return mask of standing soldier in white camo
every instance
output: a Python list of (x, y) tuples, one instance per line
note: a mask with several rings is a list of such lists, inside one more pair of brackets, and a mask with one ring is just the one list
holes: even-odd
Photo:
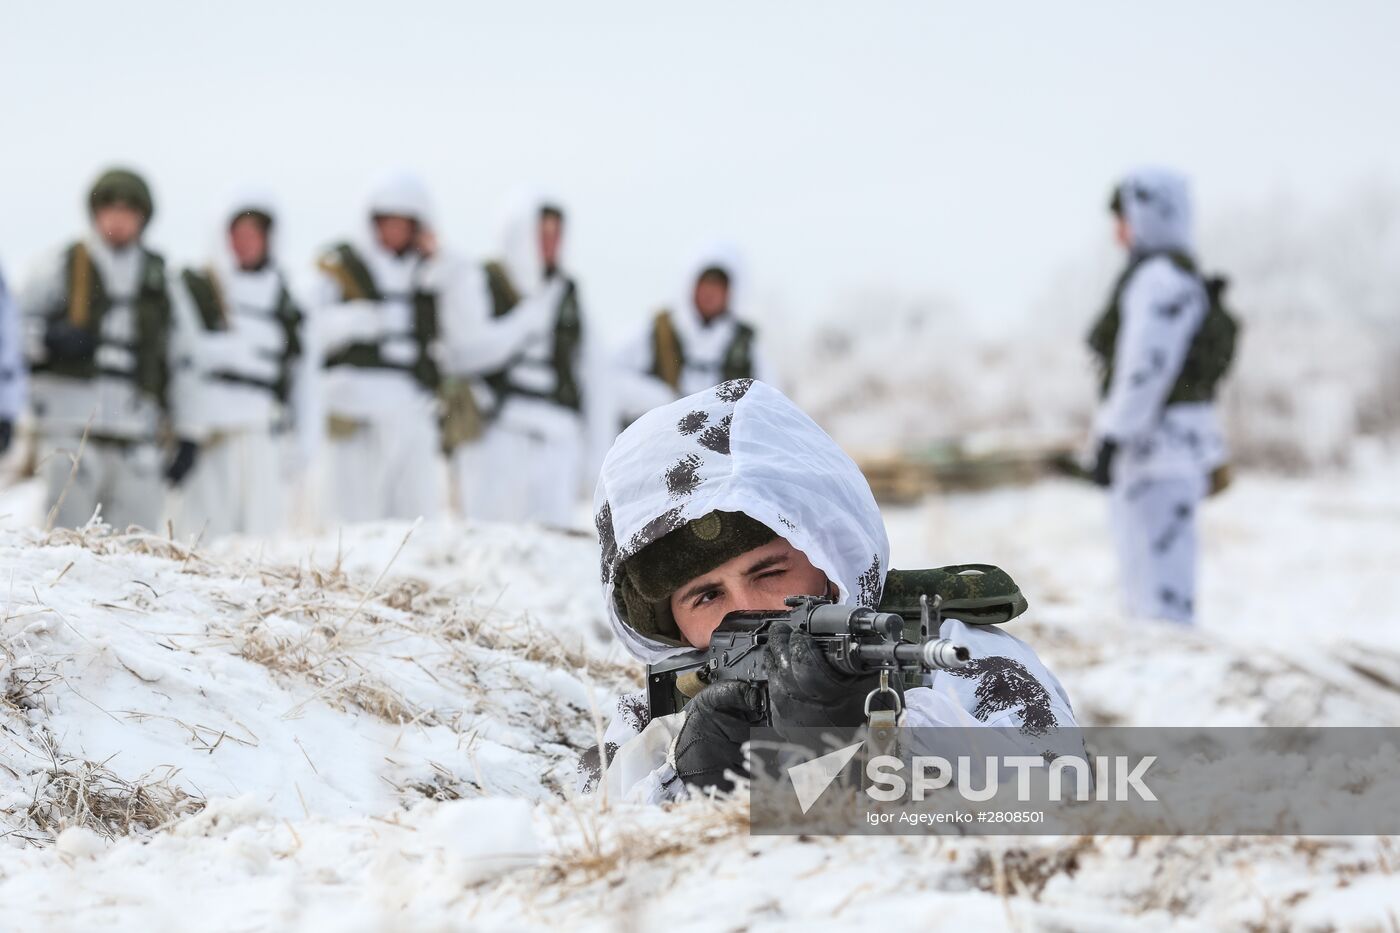
[(115, 168), (101, 175), (88, 196), (92, 230), (41, 265), (21, 294), (35, 421), (49, 507), (58, 526), (82, 526), (100, 506), (103, 518), (112, 526), (158, 526), (167, 484), (180, 485), (196, 461), (197, 447), (187, 405), (189, 381), (194, 378), (192, 348), (194, 326), (172, 302), (164, 257), (145, 246), (143, 236), (155, 207), (147, 183), (133, 171)]
[(1195, 619), (1197, 546), (1196, 513), (1201, 498), (1223, 485), (1226, 448), (1214, 401), (1215, 389), (1233, 357), (1237, 325), (1221, 304), (1224, 280), (1202, 278), (1194, 253), (1191, 206), (1186, 179), (1168, 170), (1146, 169), (1130, 174), (1115, 190), (1111, 204), (1119, 243), (1128, 251), (1128, 262), (1088, 340), (1103, 373), (1102, 396), (1094, 421), (1095, 459), (1092, 478), (1109, 491), (1125, 609), (1133, 616), (1189, 624)]

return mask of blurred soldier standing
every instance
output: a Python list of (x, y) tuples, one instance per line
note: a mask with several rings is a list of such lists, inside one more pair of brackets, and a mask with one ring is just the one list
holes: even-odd
[(699, 253), (676, 304), (658, 311), (642, 334), (623, 347), (618, 359), (617, 403), (622, 425), (629, 424), (646, 411), (731, 379), (752, 378), (775, 385), (775, 373), (759, 349), (756, 327), (736, 314), (742, 306), (743, 268), (736, 249), (725, 244), (717, 244)]
[(0, 457), (9, 451), (14, 438), (15, 426), (23, 412), (27, 395), (27, 372), (25, 366), (18, 308), (9, 290), (2, 273), (0, 273)]
[[(239, 195), (220, 219), (218, 246), (206, 267), (185, 270), (176, 284), (175, 299), (187, 305), (189, 318), (201, 325), (196, 346), (201, 376), (192, 397), (193, 415), (202, 431), (201, 456), (187, 483), (178, 522), (181, 532), (212, 537), (231, 533), (268, 534), (283, 526), (286, 509), (281, 480), (311, 461), (322, 427), (316, 408), (314, 356), (306, 350), (307, 332), (304, 315), (272, 250), (278, 217), (270, 196), (257, 191)], [(296, 443), (284, 446), (282, 433), (292, 430)]]
[(565, 212), (557, 203), (537, 196), (519, 198), (504, 224), (501, 256), (483, 266), (473, 319), (453, 322), (460, 335), (449, 340), (455, 375), (473, 378), (481, 428), (457, 432), (451, 454), (453, 476), (464, 515), (476, 519), (535, 522), (559, 527), (571, 525), (591, 463), (610, 439), (597, 436), (606, 426), (602, 387), (580, 301), (578, 285), (564, 263)]
[[(71, 527), (86, 523), (100, 504), (104, 519), (114, 527), (158, 525), (164, 498), (164, 483), (180, 484), (195, 462), (197, 449), (188, 416), (186, 384), (194, 375), (190, 344), (194, 326), (172, 303), (164, 259), (141, 241), (155, 207), (147, 183), (134, 172), (116, 168), (101, 175), (89, 194), (92, 231), (44, 264), (28, 282), (21, 296), (38, 442), (48, 489), (47, 498), (57, 525)], [(165, 434), (178, 439), (168, 460), (161, 454)]]
[(323, 354), (323, 395), (328, 417), (331, 512), (340, 520), (352, 522), (437, 515), (445, 502), (435, 397), (439, 382), (437, 355), (439, 290), (434, 278), (435, 240), (431, 234), (429, 198), (425, 186), (413, 175), (397, 174), (383, 180), (371, 193), (365, 234), (332, 247), (319, 260), (320, 277), (312, 325)]
[(1233, 354), (1237, 325), (1220, 303), (1224, 280), (1204, 280), (1197, 269), (1192, 238), (1192, 209), (1186, 180), (1171, 171), (1148, 169), (1130, 174), (1115, 190), (1111, 204), (1118, 242), (1128, 251), (1128, 262), (1088, 340), (1100, 362), (1103, 378), (1101, 399), (1094, 421), (1094, 481), (1108, 488), (1125, 606), (1130, 615), (1187, 624), (1194, 622), (1198, 502), (1215, 487), (1223, 487), (1226, 450), (1213, 396)]

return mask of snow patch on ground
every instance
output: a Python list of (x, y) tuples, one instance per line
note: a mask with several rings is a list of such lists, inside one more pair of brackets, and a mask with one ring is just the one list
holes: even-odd
[[(1388, 839), (1210, 838), (751, 838), (741, 803), (700, 801), (655, 809), (571, 796), (575, 755), (597, 739), (592, 710), (638, 682), (639, 671), (610, 643), (596, 594), (596, 546), (590, 539), (527, 528), (450, 523), (370, 526), (315, 538), (217, 542), (197, 549), (146, 534), (0, 532), (5, 606), (0, 641), (0, 927), (112, 930), (666, 928), (906, 925), (913, 914), (937, 926), (1069, 930), (1174, 929), (1392, 929), (1400, 915), (1399, 854)], [(1400, 723), (1400, 497), (1392, 464), (1309, 482), (1249, 476), (1204, 508), (1203, 622), (1195, 631), (1135, 623), (1119, 617), (1101, 495), (1069, 481), (939, 499), (888, 514), (896, 567), (986, 559), (1009, 569), (1031, 599), (1031, 614), (1013, 624), (1060, 675), (1085, 723), (1363, 725)]]

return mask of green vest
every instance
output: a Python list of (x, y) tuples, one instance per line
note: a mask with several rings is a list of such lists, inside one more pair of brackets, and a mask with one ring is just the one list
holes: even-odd
[[(555, 388), (549, 392), (541, 392), (520, 386), (511, 381), (509, 367), (483, 377), (498, 399), (497, 408), (510, 395), (541, 398), (577, 412), (582, 409), (582, 394), (577, 371), (577, 360), (582, 340), (582, 320), (576, 285), (569, 279), (557, 309), (552, 338), (551, 363), (555, 376)], [(494, 317), (504, 317), (518, 305), (522, 298), (502, 263), (492, 261), (484, 264)]]
[[(437, 295), (416, 286), (411, 298), (414, 324), (412, 333), (418, 349), (416, 362), (406, 366), (386, 361), (377, 342), (361, 342), (353, 343), (326, 358), (325, 368), (343, 366), (408, 371), (426, 390), (435, 391), (440, 382), (440, 374), (430, 351), (438, 336)], [(321, 258), (318, 267), (338, 283), (343, 301), (363, 300), (382, 301), (383, 297), (367, 267), (351, 245), (342, 243)]]
[[(1237, 320), (1225, 307), (1222, 299), (1226, 282), (1218, 277), (1203, 280), (1208, 300), (1207, 311), (1193, 337), (1175, 381), (1163, 404), (1212, 401), (1216, 387), (1228, 369), (1233, 358), (1239, 327)], [(1176, 252), (1142, 254), (1133, 258), (1115, 283), (1109, 302), (1090, 332), (1087, 342), (1092, 352), (1099, 358), (1102, 376), (1100, 390), (1101, 396), (1107, 395), (1114, 371), (1117, 336), (1121, 321), (1121, 298), (1129, 282), (1142, 263), (1164, 254), (1182, 271), (1199, 278), (1195, 264), (1189, 256)]]
[[(668, 384), (675, 391), (679, 392), (685, 363), (684, 349), (667, 308), (657, 312), (653, 325), (653, 359), (650, 374)], [(734, 336), (723, 357), (719, 382), (753, 378), (753, 344), (757, 331), (750, 325), (740, 320), (736, 327)]]
[(65, 254), (65, 289), (63, 299), (48, 311), (47, 318), (53, 322), (66, 318), (70, 325), (85, 329), (94, 336), (94, 352), (82, 358), (46, 361), (35, 365), (32, 371), (80, 379), (92, 379), (99, 375), (129, 379), (166, 409), (170, 370), (169, 351), (172, 314), (165, 274), (165, 264), (162, 256), (141, 246), (142, 266), (131, 305), (135, 327), (134, 370), (130, 372), (100, 368), (96, 358), (96, 347), (101, 344), (103, 318), (114, 304), (84, 243), (78, 241)]
[[(278, 375), (275, 381), (269, 382), (242, 374), (224, 371), (213, 373), (212, 377), (221, 381), (254, 386), (272, 392), (284, 405), (289, 401), (291, 387), (293, 362), (301, 355), (300, 326), (303, 317), (279, 273), (279, 292), (273, 315), (282, 326), (285, 338), (284, 349), (280, 357)], [(226, 331), (228, 327), (228, 315), (221, 291), (211, 269), (201, 272), (187, 268), (182, 274), (182, 279), (193, 300), (203, 325), (209, 331)]]

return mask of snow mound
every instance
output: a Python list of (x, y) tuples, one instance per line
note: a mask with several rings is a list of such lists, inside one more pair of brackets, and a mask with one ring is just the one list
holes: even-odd
[[(412, 578), (352, 577), (343, 564), (280, 564), (237, 556), (214, 558), (146, 533), (119, 535), (100, 529), (47, 535), (10, 533), (0, 543), (11, 573), (0, 653), (4, 739), (0, 744), (0, 832), (10, 841), (38, 841), (77, 825), (104, 836), (149, 832), (216, 799), (249, 797), (278, 819), (382, 813), (419, 800), (495, 795), (539, 799), (572, 782), (577, 747), (592, 741), (592, 709), (600, 696), (632, 683), (632, 669), (580, 650), (582, 631), (596, 620), (564, 612), (551, 621), (574, 629), (572, 639), (548, 631), (518, 605), (507, 609)], [(384, 529), (373, 529), (358, 543), (387, 569), (395, 553), (381, 557)], [(399, 527), (393, 533), (400, 544), (413, 535)]]
[[(905, 926), (913, 915), (937, 926), (995, 929), (1391, 929), (1400, 912), (1393, 875), (1400, 857), (1389, 838), (794, 838), (750, 836), (745, 802), (701, 799), (658, 809), (572, 795), (575, 756), (598, 739), (593, 711), (638, 683), (640, 671), (611, 644), (597, 600), (595, 542), (524, 527), (447, 524), (365, 526), (324, 538), (221, 542), (200, 549), (148, 534), (0, 532), (0, 550), (10, 571), (0, 645), (0, 927), (135, 930), (675, 929)], [(1393, 724), (1400, 720), (1400, 502), (1392, 465), (1328, 484), (1248, 476), (1204, 510), (1203, 626), (1193, 631), (1129, 624), (1116, 614), (1102, 500), (1093, 490), (1065, 482), (943, 498), (888, 514), (896, 567), (989, 559), (1009, 569), (1031, 598), (1031, 614), (1013, 624), (1061, 676), (1085, 724)]]

